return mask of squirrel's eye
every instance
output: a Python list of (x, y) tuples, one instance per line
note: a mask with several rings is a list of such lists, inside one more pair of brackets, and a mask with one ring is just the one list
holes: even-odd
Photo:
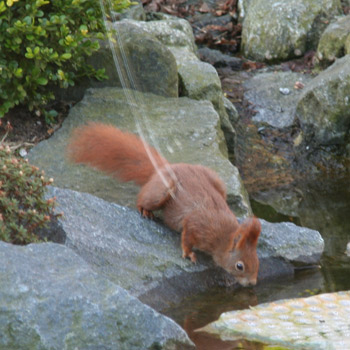
[(244, 263), (242, 261), (238, 261), (238, 263), (237, 261), (235, 265), (236, 269), (236, 270), (240, 271), (244, 271)]

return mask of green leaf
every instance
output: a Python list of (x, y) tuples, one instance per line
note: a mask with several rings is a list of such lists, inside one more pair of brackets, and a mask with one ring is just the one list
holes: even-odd
[(62, 60), (67, 60), (71, 58), (72, 57), (71, 53), (65, 53), (60, 56)]
[(51, 60), (56, 60), (58, 58), (58, 54), (59, 53), (55, 52), (51, 54), (50, 57)]
[(31, 16), (27, 16), (23, 18), (23, 22), (29, 26), (32, 24), (32, 20)]
[(14, 74), (17, 78), (21, 78), (23, 75), (23, 70), (22, 68), (18, 68), (14, 71)]
[(6, 12), (7, 6), (6, 8), (5, 3), (6, 2), (2, 1), (0, 3), (0, 13), (4, 12), (5, 10)]
[(44, 77), (39, 77), (41, 78), (37, 78), (36, 81), (39, 85), (47, 85), (48, 81), (49, 80)]
[(30, 59), (34, 58), (34, 55), (31, 48), (30, 47), (26, 47), (26, 51), (28, 52), (25, 53), (25, 57)]
[(52, 109), (53, 110), (51, 110), (47, 112), (50, 117), (55, 117), (59, 114), (58, 113), (57, 111)]
[(42, 6), (50, 3), (50, 1), (44, 0), (37, 0), (35, 4), (37, 6), (35, 7), (40, 7)]

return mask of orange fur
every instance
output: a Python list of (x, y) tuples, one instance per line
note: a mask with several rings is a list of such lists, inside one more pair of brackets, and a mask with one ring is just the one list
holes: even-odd
[[(75, 130), (68, 149), (68, 155), (70, 159), (76, 163), (80, 163), (87, 164), (118, 178), (124, 182), (133, 181), (139, 185), (145, 184), (150, 176), (154, 173), (154, 168), (147, 155), (144, 143), (134, 134), (124, 132), (112, 126), (99, 123), (92, 123)], [(149, 147), (150, 152), (158, 166), (162, 166), (168, 162), (153, 148)]]
[[(137, 201), (137, 208), (144, 217), (152, 217), (154, 210), (162, 209), (165, 223), (172, 229), (182, 232), (182, 243), (183, 257), (187, 257), (196, 262), (195, 248), (210, 254), (216, 263), (234, 276), (241, 285), (256, 285), (259, 263), (256, 251), (257, 243), (261, 228), (258, 218), (251, 218), (240, 225), (227, 205), (225, 185), (214, 171), (201, 165), (193, 165), (182, 163), (170, 164), (153, 148), (145, 144), (135, 135), (124, 132), (112, 126), (99, 123), (91, 123), (75, 130), (68, 148), (68, 156), (73, 162), (86, 164), (112, 175), (123, 181), (132, 181), (141, 186)], [(150, 160), (149, 154), (154, 159), (153, 164)], [(148, 146), (149, 152), (145, 151)]]

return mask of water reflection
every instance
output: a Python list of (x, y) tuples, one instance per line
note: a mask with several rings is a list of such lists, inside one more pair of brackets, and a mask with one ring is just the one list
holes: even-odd
[(237, 290), (218, 288), (214, 289), (187, 299), (178, 305), (163, 311), (167, 315), (180, 324), (186, 331), (194, 342), (199, 350), (209, 350), (244, 349), (259, 350), (264, 348), (263, 344), (240, 339), (236, 341), (225, 342), (209, 334), (195, 332), (195, 330), (204, 326), (209, 323), (218, 319), (223, 312), (245, 309), (260, 304), (276, 300), (300, 297), (305, 297), (325, 292), (324, 278), (320, 270), (305, 270), (301, 271), (297, 271), (294, 277), (284, 278), (268, 281), (264, 281), (253, 288), (241, 288)]

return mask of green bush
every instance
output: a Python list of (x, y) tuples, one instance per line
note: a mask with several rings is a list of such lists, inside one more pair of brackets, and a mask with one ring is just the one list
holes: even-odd
[[(77, 78), (84, 76), (94, 77), (100, 80), (106, 78), (104, 70), (96, 70), (85, 62), (87, 57), (100, 48), (97, 39), (104, 38), (104, 27), (99, 0), (9, 0), (0, 2), (0, 118), (17, 104), (27, 104), (30, 110), (43, 108), (54, 96), (47, 84), (53, 83), (65, 88), (73, 85)], [(130, 4), (129, 0), (112, 0), (112, 7), (120, 9), (124, 8)]]
[(9, 148), (0, 144), (0, 239), (4, 241), (16, 244), (25, 244), (39, 241), (36, 231), (46, 225), (54, 215), (55, 198), (46, 200), (44, 197), (45, 191), (45, 187), (54, 181), (51, 179), (47, 180), (44, 176), (43, 172), (36, 167), (29, 165), (27, 160), (15, 157), (12, 153)]

